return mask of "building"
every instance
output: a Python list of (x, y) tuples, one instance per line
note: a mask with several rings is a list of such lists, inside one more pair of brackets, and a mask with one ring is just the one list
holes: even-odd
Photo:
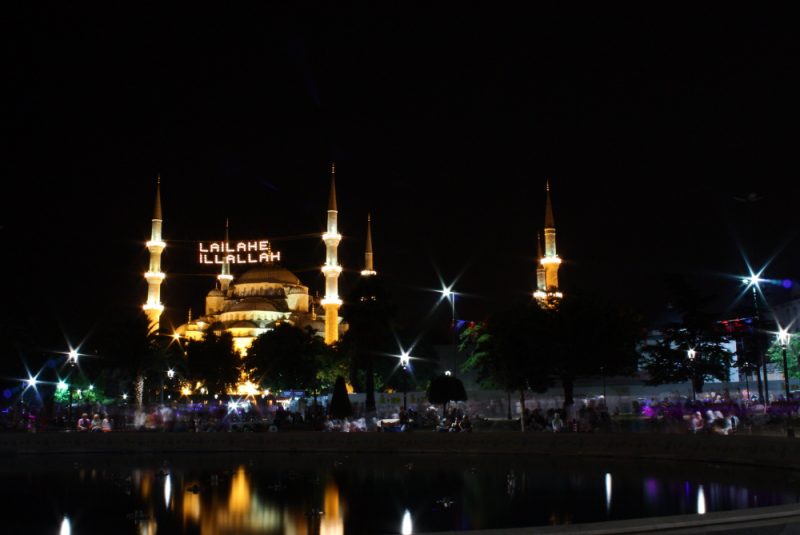
[(545, 246), (543, 255), (541, 240), (541, 236), (537, 234), (537, 241), (539, 264), (537, 271), (537, 288), (533, 295), (536, 300), (543, 306), (548, 307), (556, 306), (558, 301), (564, 296), (560, 289), (558, 279), (558, 272), (562, 259), (557, 255), (556, 246), (556, 231), (550, 193), (549, 179), (546, 183), (546, 201), (544, 226)]
[[(236, 349), (243, 355), (256, 337), (284, 322), (303, 328), (310, 327), (330, 344), (336, 341), (348, 328), (338, 313), (341, 302), (338, 293), (338, 275), (342, 271), (337, 259), (337, 251), (341, 236), (338, 232), (335, 184), (335, 167), (332, 166), (327, 229), (323, 236), (326, 246), (326, 261), (322, 269), (326, 279), (326, 292), (323, 300), (309, 294), (309, 288), (292, 272), (280, 264), (280, 253), (273, 252), (267, 239), (256, 242), (230, 242), (227, 221), (225, 241), (210, 244), (208, 252), (221, 267), (216, 284), (207, 294), (204, 314), (193, 319), (190, 314), (187, 322), (177, 327), (176, 334), (190, 340), (201, 340), (210, 329), (217, 334), (228, 333), (232, 335)], [(162, 218), (159, 180), (151, 238), (147, 245), (151, 255), (149, 271), (145, 274), (148, 285), (148, 297), (144, 308), (153, 326), (157, 329), (163, 305), (160, 301), (160, 285), (166, 275), (160, 271), (160, 256), (166, 246), (161, 237)], [(232, 265), (237, 265), (243, 255), (258, 260), (237, 276), (232, 271)]]

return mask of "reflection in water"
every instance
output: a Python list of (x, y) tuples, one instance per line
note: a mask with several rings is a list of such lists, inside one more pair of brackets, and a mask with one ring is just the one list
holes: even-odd
[(408, 509), (406, 509), (402, 518), (401, 531), (400, 531), (402, 535), (411, 535), (413, 532), (411, 515)]
[(164, 487), (164, 491), (165, 505), (168, 509), (170, 508), (171, 490), (171, 485), (170, 474), (165, 477)]
[(703, 485), (699, 485), (697, 500), (697, 513), (702, 515), (706, 513), (706, 506), (705, 495)]
[[(714, 472), (701, 478), (640, 468), (578, 466), (585, 471), (580, 477), (545, 466), (538, 468), (542, 476), (523, 481), (519, 465), (493, 466), (471, 472), (456, 469), (444, 478), (440, 464), (416, 462), (412, 472), (404, 465), (377, 478), (369, 465), (349, 472), (340, 466), (335, 472), (328, 468), (285, 467), (282, 458), (271, 461), (267, 468), (250, 468), (238, 458), (209, 466), (172, 465), (167, 475), (158, 466), (142, 467), (113, 476), (113, 487), (90, 483), (88, 466), (80, 503), (90, 503), (94, 496), (118, 493), (129, 508), (110, 512), (102, 520), (107, 523), (122, 516), (128, 532), (144, 535), (188, 534), (195, 535), (343, 535), (346, 530), (353, 533), (445, 531), (456, 529), (490, 529), (502, 525), (570, 524), (575, 520), (594, 521), (695, 512), (703, 516), (708, 511), (796, 502), (798, 494), (785, 491), (763, 491), (761, 487), (733, 485), (724, 480), (728, 472)], [(123, 531), (93, 528), (82, 513), (76, 535), (94, 535)], [(63, 504), (58, 509), (71, 515), (62, 519), (60, 535), (71, 534), (70, 520), (77, 514), (74, 505)], [(541, 497), (538, 506), (517, 511), (517, 503), (527, 502), (531, 496)], [(515, 496), (511, 501), (503, 490), (514, 480)], [(56, 532), (57, 517), (47, 520), (51, 534)], [(605, 500), (598, 500), (601, 480)], [(80, 477), (77, 469), (70, 476), (74, 482)], [(385, 489), (401, 489), (401, 496)], [(724, 478), (721, 484), (713, 478)]]
[(60, 528), (59, 535), (71, 535), (71, 525), (68, 517), (65, 516), (62, 521)]

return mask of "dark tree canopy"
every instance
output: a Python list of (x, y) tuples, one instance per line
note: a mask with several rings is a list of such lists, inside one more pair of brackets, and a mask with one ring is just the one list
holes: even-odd
[(194, 385), (198, 382), (203, 383), (210, 393), (225, 393), (239, 381), (242, 364), (240, 356), (235, 348), (231, 334), (224, 332), (219, 336), (210, 328), (202, 341), (189, 341), (187, 345), (188, 377)]
[(645, 359), (645, 367), (649, 375), (648, 384), (677, 383), (691, 381), (696, 392), (702, 392), (706, 378), (711, 377), (721, 380), (727, 380), (733, 355), (725, 346), (730, 340), (730, 336), (716, 320), (716, 316), (705, 309), (713, 299), (711, 296), (703, 296), (680, 276), (669, 276), (666, 281), (672, 308), (677, 317), (661, 326), (655, 339), (644, 346), (641, 351)]
[(462, 382), (457, 378), (450, 375), (443, 374), (432, 379), (427, 392), (427, 396), (430, 403), (435, 404), (442, 404), (446, 414), (446, 405), (451, 401), (464, 401), (468, 398)]
[(263, 334), (254, 341), (248, 352), (247, 363), (257, 382), (275, 390), (303, 390), (315, 394), (322, 388), (322, 383), (327, 381), (328, 366), (335, 368), (335, 364), (330, 350), (325, 344), (322, 338), (316, 336), (311, 328), (303, 329), (283, 322), (274, 329)]
[(332, 418), (341, 419), (351, 416), (353, 412), (352, 407), (348, 396), (344, 377), (338, 376), (335, 381), (331, 401), (329, 407), (329, 413)]

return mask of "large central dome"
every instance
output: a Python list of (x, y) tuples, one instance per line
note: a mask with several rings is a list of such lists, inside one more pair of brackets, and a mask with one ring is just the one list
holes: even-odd
[(234, 284), (278, 283), (280, 284), (301, 285), (301, 283), (297, 276), (279, 264), (274, 263), (263, 263), (251, 268), (236, 279)]

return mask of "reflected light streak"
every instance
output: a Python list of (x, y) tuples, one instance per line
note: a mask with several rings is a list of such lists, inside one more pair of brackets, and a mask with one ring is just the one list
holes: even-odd
[(62, 521), (60, 528), (59, 535), (71, 535), (71, 524), (69, 518), (65, 516)]
[(609, 512), (610, 510), (612, 498), (612, 477), (610, 473), (605, 473), (605, 481), (606, 503), (606, 511)]
[(411, 535), (413, 532), (411, 515), (407, 508), (404, 513), (402, 518), (401, 529), (400, 531), (402, 535)]
[(339, 492), (335, 482), (331, 481), (325, 487), (324, 501), (324, 514), (321, 518), (320, 523), (320, 535), (343, 535), (344, 531), (343, 526), (343, 519), (341, 515), (341, 509)]
[(699, 485), (697, 500), (697, 514), (701, 515), (706, 513), (706, 503), (704, 490), (703, 485)]
[(165, 505), (168, 509), (170, 507), (171, 491), (171, 479), (169, 473), (165, 478), (164, 487), (164, 491)]

